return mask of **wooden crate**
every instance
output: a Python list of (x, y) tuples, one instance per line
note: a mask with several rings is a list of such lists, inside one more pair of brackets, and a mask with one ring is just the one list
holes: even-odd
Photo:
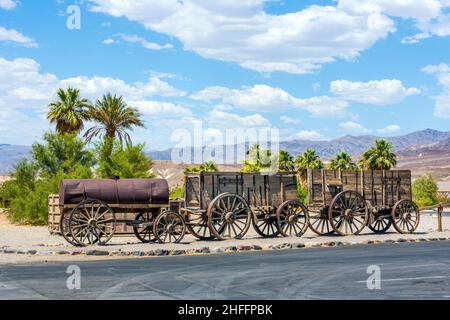
[[(61, 208), (59, 205), (59, 194), (51, 194), (48, 198), (48, 227), (50, 234), (55, 235), (60, 234), (60, 228)], [(123, 223), (117, 223), (115, 235), (122, 236), (134, 234), (132, 227), (127, 225)], [(135, 219), (135, 213), (124, 213), (116, 212), (116, 219), (131, 220)]]

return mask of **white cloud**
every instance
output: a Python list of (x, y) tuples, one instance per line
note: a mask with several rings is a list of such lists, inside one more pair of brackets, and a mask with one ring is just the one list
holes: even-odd
[(250, 111), (267, 112), (281, 112), (289, 110), (300, 109), (306, 110), (314, 116), (320, 116), (343, 115), (348, 106), (347, 102), (341, 100), (326, 96), (315, 97), (304, 99), (297, 98), (280, 88), (276, 88), (266, 85), (259, 84), (249, 87), (243, 87), (239, 89), (230, 89), (225, 87), (215, 86), (206, 88), (191, 96), (192, 99), (210, 102), (217, 101)]
[(13, 0), (0, 0), (0, 9), (11, 10), (16, 8), (17, 4), (17, 2)]
[(344, 130), (348, 132), (363, 133), (367, 133), (371, 131), (360, 124), (355, 122), (349, 121), (348, 122), (344, 122), (339, 124), (340, 127)]
[(310, 140), (324, 140), (324, 136), (317, 131), (311, 130), (313, 131), (304, 130), (299, 132), (293, 137), (293, 139)]
[(167, 44), (161, 45), (157, 43), (147, 41), (147, 40), (139, 36), (135, 35), (121, 34), (120, 36), (122, 40), (128, 42), (133, 43), (137, 43), (141, 45), (143, 47), (150, 50), (160, 50), (173, 48), (173, 45), (169, 44)]
[(398, 103), (403, 101), (406, 97), (420, 94), (420, 90), (416, 88), (408, 88), (404, 87), (401, 81), (396, 79), (389, 80), (388, 78), (384, 80), (364, 82), (355, 82), (344, 80), (339, 80), (331, 82), (330, 87), (330, 91), (335, 94), (340, 96), (344, 99), (364, 103), (378, 105), (385, 105)]
[(217, 124), (221, 126), (234, 127), (256, 127), (261, 126), (265, 127), (270, 126), (270, 121), (265, 118), (259, 114), (254, 114), (247, 116), (243, 116), (229, 112), (230, 111), (225, 111), (219, 106), (208, 113), (206, 120), (213, 124)]
[(302, 120), (300, 120), (300, 119), (287, 116), (281, 116), (280, 119), (284, 124), (293, 125), (295, 125), (302, 124)]
[(429, 65), (423, 68), (422, 71), (429, 74), (434, 74), (438, 80), (438, 84), (442, 89), (441, 91), (435, 99), (435, 103), (434, 116), (441, 118), (450, 119), (450, 68), (446, 63), (442, 63), (438, 65)]
[(176, 117), (191, 116), (192, 114), (190, 109), (184, 107), (179, 105), (167, 102), (154, 101), (146, 100), (141, 101), (129, 101), (130, 105), (138, 109), (142, 114), (146, 116), (157, 117), (161, 118), (162, 117), (167, 117), (172, 118)]
[(32, 39), (25, 36), (19, 32), (13, 29), (7, 29), (1, 26), (0, 27), (0, 41), (14, 42), (15, 43), (25, 46), (25, 47), (34, 48), (38, 47), (37, 43)]
[(209, 1), (187, 0), (183, 1), (171, 0), (164, 1), (156, 0), (129, 1), (111, 0), (91, 0), (92, 11), (105, 13), (115, 17), (125, 17), (130, 20), (143, 24), (147, 29), (175, 37), (182, 42), (186, 50), (194, 51), (202, 57), (237, 63), (244, 67), (261, 72), (281, 71), (300, 74), (318, 70), (322, 64), (331, 62), (337, 59), (348, 59), (356, 57), (363, 51), (369, 49), (374, 43), (395, 31), (394, 21), (381, 12), (356, 13), (341, 7), (313, 5), (296, 12), (274, 15), (264, 12), (264, 0), (253, 0), (235, 1), (225, 0)]
[(109, 45), (117, 43), (115, 42), (117, 41), (111, 38), (107, 38), (109, 39), (105, 39), (102, 43), (106, 45)]
[(390, 133), (395, 132), (400, 130), (400, 126), (398, 125), (396, 125), (392, 124), (394, 125), (389, 125), (383, 128), (378, 129), (377, 131), (381, 133)]

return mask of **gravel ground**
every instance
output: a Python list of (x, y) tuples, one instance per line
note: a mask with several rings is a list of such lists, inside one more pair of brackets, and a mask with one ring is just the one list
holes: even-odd
[(444, 213), (443, 222), (444, 232), (436, 232), (438, 223), (436, 213), (426, 212), (421, 215), (421, 223), (415, 234), (401, 235), (395, 232), (393, 228), (387, 233), (383, 235), (375, 235), (367, 228), (358, 236), (341, 237), (337, 236), (318, 236), (309, 230), (302, 238), (293, 237), (287, 238), (282, 237), (267, 239), (260, 238), (251, 228), (249, 232), (243, 240), (213, 241), (199, 241), (188, 234), (181, 244), (143, 244), (133, 237), (114, 237), (111, 242), (104, 246), (94, 246), (86, 248), (76, 248), (65, 242), (62, 237), (49, 235), (47, 227), (17, 226), (9, 224), (4, 216), (0, 216), (0, 264), (22, 263), (50, 261), (89, 260), (109, 258), (190, 254), (213, 253), (232, 251), (265, 250), (272, 250), (294, 248), (344, 245), (361, 244), (373, 244), (385, 242), (395, 242), (437, 240), (450, 239), (450, 212)]

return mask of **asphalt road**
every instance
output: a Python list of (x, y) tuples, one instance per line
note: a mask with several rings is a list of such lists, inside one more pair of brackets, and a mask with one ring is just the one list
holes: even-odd
[[(68, 290), (66, 282), (69, 275), (65, 272), (70, 263), (56, 264), (13, 266), (0, 266), (0, 299), (272, 299), (450, 299), (450, 242), (433, 242), (340, 247), (231, 254), (116, 260), (76, 263), (81, 269), (81, 290)], [(367, 267), (377, 265), (381, 273), (381, 289), (368, 290), (367, 285)]]

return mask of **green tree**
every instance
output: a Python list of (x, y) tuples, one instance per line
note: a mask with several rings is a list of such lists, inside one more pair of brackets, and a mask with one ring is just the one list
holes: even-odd
[(150, 159), (145, 155), (144, 150), (145, 145), (141, 144), (134, 146), (129, 144), (124, 147), (118, 142), (116, 142), (110, 154), (110, 149), (109, 142), (107, 141), (97, 145), (98, 155), (99, 155), (98, 162), (97, 174), (102, 178), (118, 177), (126, 179), (127, 178), (150, 178), (154, 176), (151, 170), (153, 164), (151, 159)]
[(361, 168), (368, 170), (389, 170), (396, 166), (397, 162), (396, 158), (396, 154), (393, 152), (393, 148), (392, 144), (385, 140), (375, 140), (375, 146), (371, 147), (363, 154), (359, 164)]
[(98, 124), (86, 130), (85, 137), (89, 143), (96, 137), (102, 136), (107, 144), (109, 154), (111, 154), (116, 138), (119, 140), (122, 146), (124, 140), (127, 144), (131, 144), (131, 138), (128, 132), (133, 130), (133, 127), (144, 127), (143, 121), (141, 119), (141, 115), (138, 110), (127, 105), (123, 97), (114, 95), (114, 96), (109, 93), (102, 97), (102, 99), (97, 101), (95, 105), (90, 107), (88, 114), (91, 120), (95, 121)]
[(280, 150), (279, 152), (278, 159), (278, 170), (284, 172), (290, 172), (295, 170), (295, 165), (293, 157), (289, 154), (289, 152), (284, 150)]
[(248, 173), (254, 172), (269, 171), (271, 167), (273, 161), (271, 151), (268, 149), (262, 149), (259, 144), (254, 144), (247, 152), (247, 158), (244, 162), (243, 169), (240, 171)]
[(324, 168), (324, 165), (322, 161), (314, 149), (307, 149), (304, 153), (298, 156), (295, 161), (296, 170), (302, 173), (303, 173), (308, 169), (320, 169)]
[(332, 160), (329, 166), (331, 170), (355, 170), (357, 169), (357, 165), (353, 162), (351, 155), (344, 151), (342, 151), (337, 154), (335, 159)]
[(197, 166), (186, 168), (185, 172), (189, 173), (208, 172), (218, 172), (219, 170), (216, 164), (212, 161), (207, 161), (209, 162), (204, 162), (204, 163), (198, 166)]
[(438, 192), (438, 186), (436, 182), (430, 174), (421, 177), (414, 181), (412, 187), (413, 196), (413, 200), (417, 203), (419, 207), (431, 206), (436, 204), (439, 202), (438, 197), (437, 190)]
[(50, 123), (56, 123), (56, 131), (61, 134), (70, 133), (78, 133), (84, 128), (84, 122), (89, 120), (88, 109), (90, 106), (89, 100), (80, 98), (80, 90), (68, 86), (67, 89), (60, 88), (57, 92), (58, 99), (50, 103), (47, 117)]

